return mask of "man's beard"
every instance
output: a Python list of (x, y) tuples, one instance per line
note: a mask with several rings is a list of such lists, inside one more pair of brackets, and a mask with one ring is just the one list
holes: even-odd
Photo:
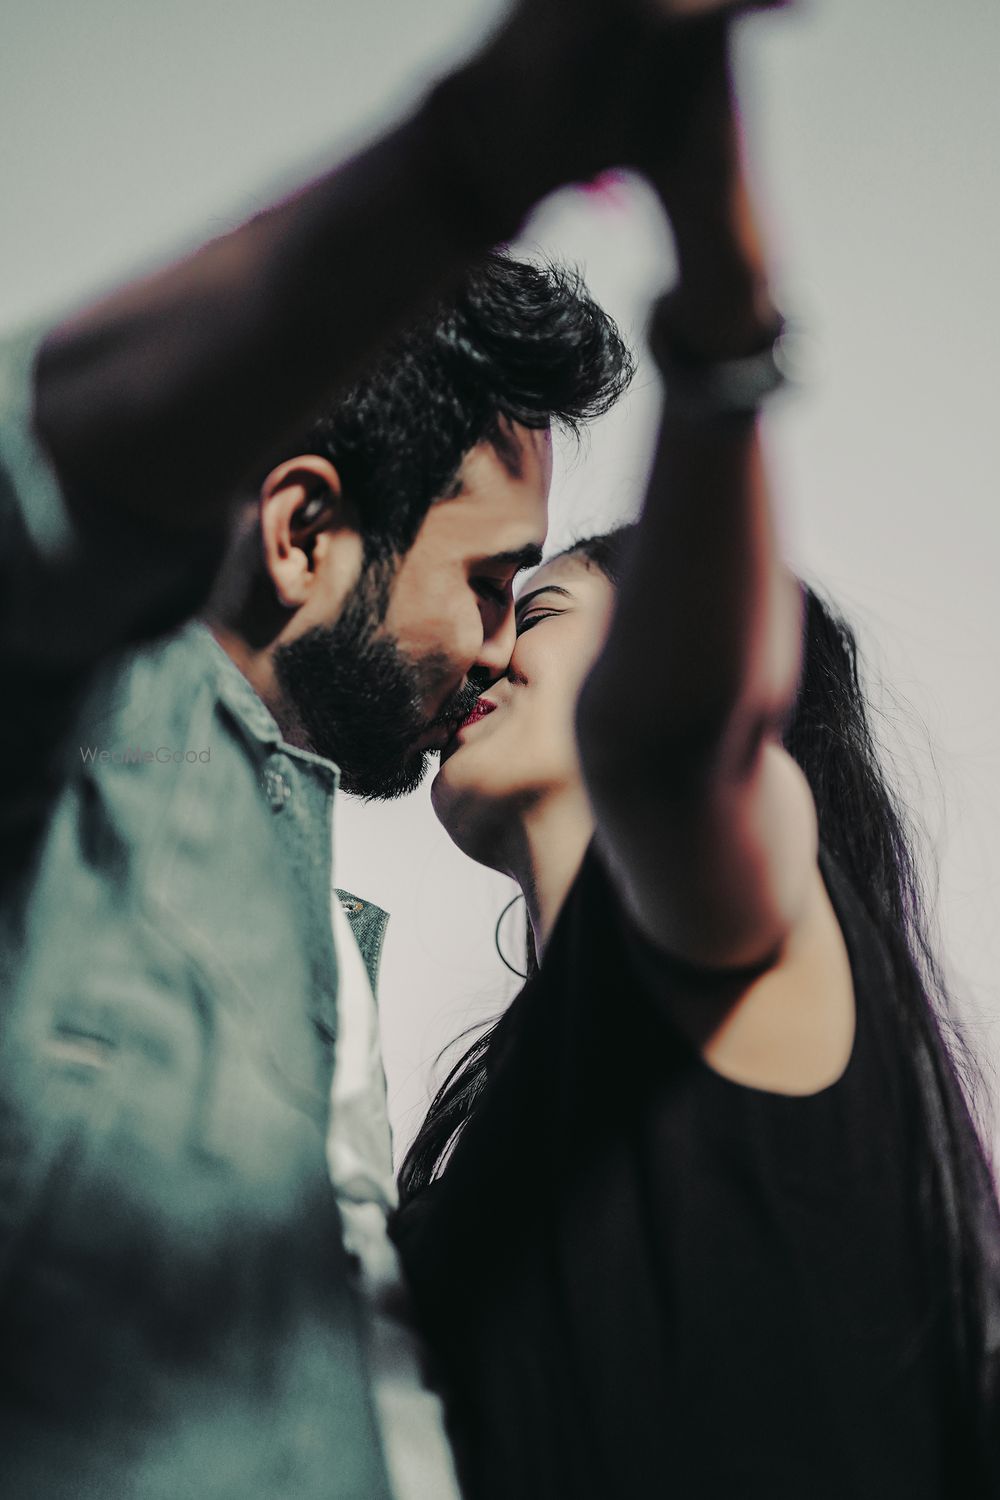
[(430, 728), (465, 718), (484, 687), (470, 682), (453, 695), (433, 719), (426, 718), (422, 702), (447, 675), (447, 659), (437, 654), (416, 662), (405, 655), (392, 638), (376, 636), (388, 605), (388, 578), (379, 563), (368, 563), (339, 618), (331, 627), (316, 627), (274, 651), (274, 665), (280, 688), (313, 750), (339, 765), (343, 790), (368, 799), (386, 800), (407, 795), (422, 783), (432, 752), (411, 748)]

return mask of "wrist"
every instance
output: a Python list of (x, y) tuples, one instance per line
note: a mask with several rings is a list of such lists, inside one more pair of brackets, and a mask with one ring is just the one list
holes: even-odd
[(713, 421), (730, 417), (746, 418), (755, 415), (764, 400), (787, 383), (789, 373), (784, 320), (768, 299), (767, 308), (755, 308), (743, 323), (723, 325), (720, 321), (707, 325), (686, 320), (688, 310), (676, 290), (660, 298), (654, 307), (649, 329), (649, 349), (666, 383), (666, 413), (686, 420)]
[(690, 277), (682, 271), (681, 278), (669, 296), (670, 322), (679, 343), (699, 357), (708, 360), (736, 357), (755, 352), (772, 337), (779, 318), (766, 278), (743, 264), (713, 267), (702, 265)]

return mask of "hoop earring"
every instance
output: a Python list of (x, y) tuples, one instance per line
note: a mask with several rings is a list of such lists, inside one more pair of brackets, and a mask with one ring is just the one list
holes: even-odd
[(502, 962), (515, 976), (522, 978), (527, 978), (527, 971), (521, 971), (511, 964), (504, 954), (500, 946), (500, 930), (504, 918), (517, 901), (524, 899), (523, 892), (518, 892), (503, 908), (497, 920), (494, 939), (496, 951)]

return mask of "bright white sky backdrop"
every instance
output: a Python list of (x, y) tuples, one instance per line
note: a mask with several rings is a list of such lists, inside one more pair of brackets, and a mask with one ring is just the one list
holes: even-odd
[[(759, 20), (741, 45), (743, 93), (757, 177), (769, 211), (784, 297), (813, 333), (810, 386), (770, 420), (770, 446), (792, 562), (830, 588), (856, 622), (872, 669), (892, 684), (883, 722), (891, 756), (928, 829), (938, 868), (943, 943), (972, 1036), (992, 1070), (1000, 1059), (1000, 636), (997, 403), (1000, 392), (1000, 172), (1000, 7), (992, 0), (806, 0), (796, 13)], [(8, 0), (0, 56), (0, 328), (54, 312), (152, 262), (231, 226), (305, 171), (329, 162), (406, 106), (441, 65), (489, 27), (500, 7), (491, 0)], [(458, 856), (432, 819), (424, 790), (404, 803), (376, 809), (343, 803), (337, 842), (338, 880), (393, 910), (383, 969), (382, 1016), (391, 1105), (400, 1146), (418, 1125), (440, 1047), (466, 1025), (503, 1007), (515, 985), (493, 953), (493, 927), (509, 886)], [(525, 235), (528, 247), (578, 262), (598, 296), (637, 339), (649, 295), (670, 277), (669, 242), (646, 192), (632, 184), (614, 208), (565, 192), (541, 209)], [(642, 493), (656, 404), (655, 382), (645, 362), (629, 399), (574, 452), (562, 452), (553, 500), (553, 544), (634, 512)], [(609, 996), (608, 1025), (626, 1024), (627, 1009)], [(506, 943), (516, 953), (516, 919)]]

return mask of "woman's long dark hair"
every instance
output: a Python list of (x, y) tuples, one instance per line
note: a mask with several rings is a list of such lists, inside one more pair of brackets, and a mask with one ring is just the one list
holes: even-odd
[[(856, 638), (847, 623), (812, 589), (804, 585), (804, 651), (799, 693), (785, 733), (785, 745), (807, 778), (816, 806), (821, 841), (857, 892), (889, 958), (895, 983), (892, 988), (902, 1030), (920, 1158), (926, 1163), (920, 1205), (929, 1241), (943, 1244), (949, 1272), (950, 1324), (954, 1339), (958, 1405), (967, 1416), (971, 1484), (979, 1481), (982, 1495), (996, 1495), (1000, 1465), (1000, 1220), (992, 1178), (961, 1080), (971, 1090), (975, 1064), (963, 1044), (928, 933), (921, 883), (907, 818), (885, 781), (860, 679)], [(535, 963), (529, 928), (528, 982), (510, 1009), (473, 1042), (445, 1079), (400, 1170), (403, 1202), (420, 1192), (442, 1171), (453, 1144), (476, 1107), (504, 1041), (505, 1028), (532, 982)], [(632, 527), (624, 527), (570, 547), (618, 585)]]
[[(427, 1114), (401, 1165), (398, 1178), (401, 1205), (416, 1196), (439, 1175), (458, 1136), (471, 1115), (488, 1080), (492, 1065), (498, 1056), (503, 1037), (515, 1008), (513, 1004), (503, 1015), (489, 1023), (453, 1066), (435, 1095)], [(626, 560), (629, 542), (638, 528), (629, 524), (576, 542), (559, 555), (582, 556), (616, 587), (620, 583)], [(525, 993), (537, 971), (537, 965), (531, 924), (525, 919), (526, 985), (517, 998)]]

